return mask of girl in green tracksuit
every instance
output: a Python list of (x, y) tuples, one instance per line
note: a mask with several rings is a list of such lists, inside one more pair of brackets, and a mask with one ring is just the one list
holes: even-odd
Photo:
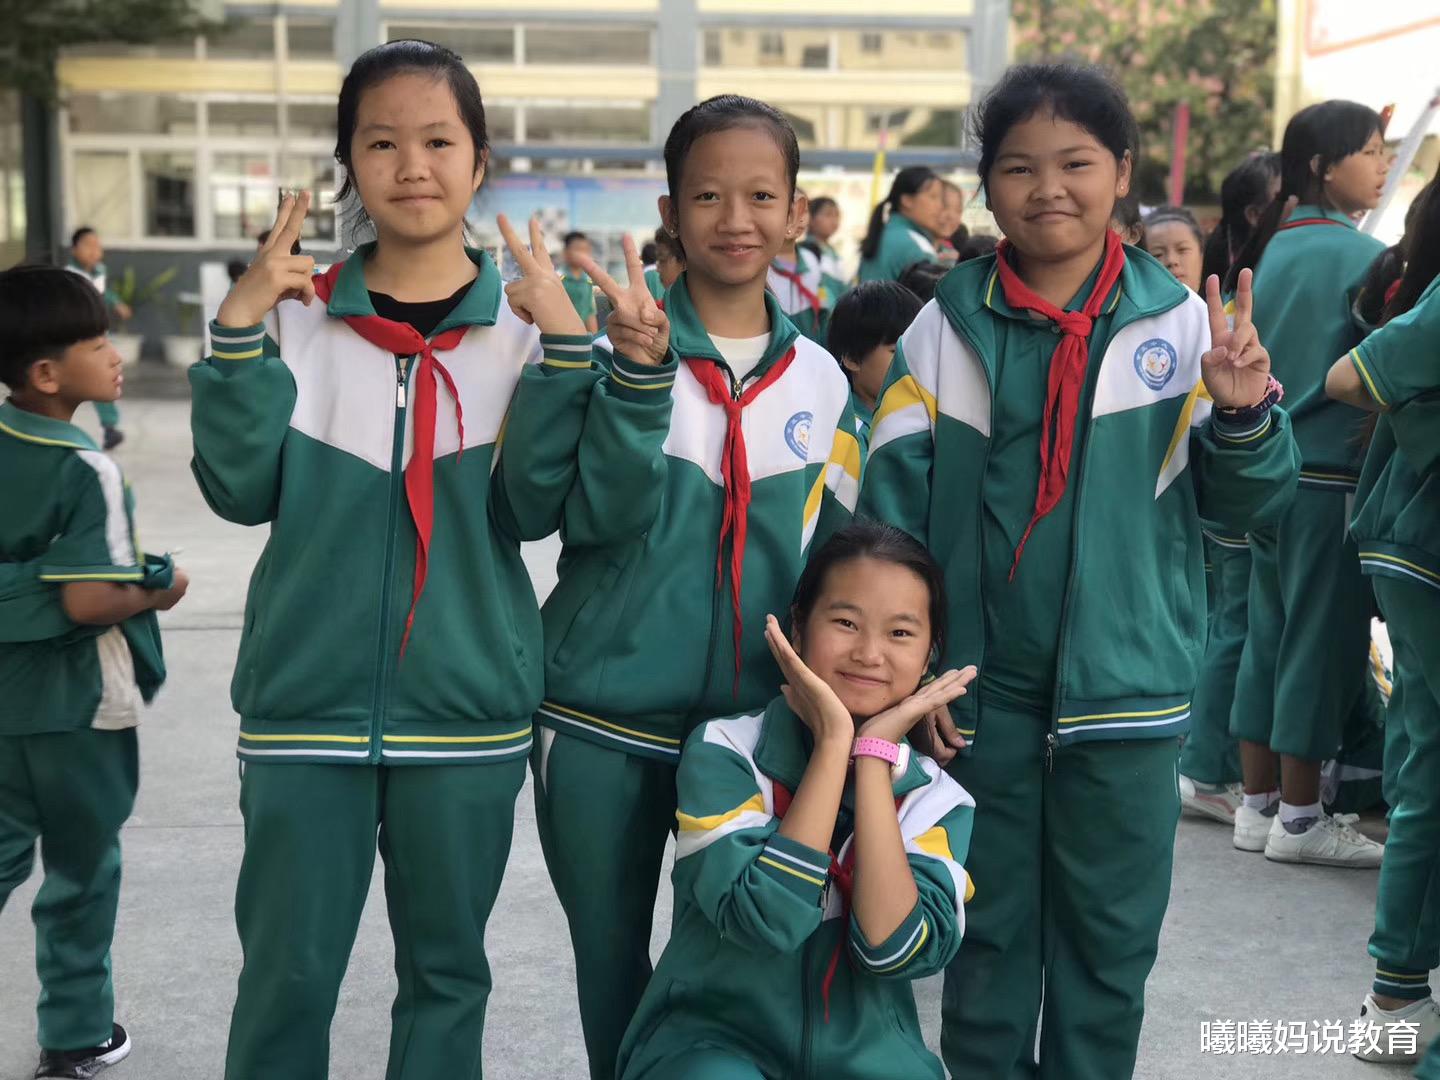
[[(1384, 324), (1332, 367), (1326, 389), (1335, 399), (1380, 412), (1361, 475), (1352, 527), (1362, 571), (1369, 576), (1387, 623), (1395, 654), (1395, 678), (1387, 720), (1402, 729), (1397, 744), (1405, 751), (1390, 793), (1394, 801), (1379, 882), (1374, 932), (1368, 947), (1376, 962), (1375, 981), (1360, 1010), (1363, 1019), (1382, 1028), (1377, 1048), (1365, 1047), (1357, 1055), (1368, 1061), (1411, 1061), (1440, 1031), (1440, 1011), (1430, 991), (1429, 972), (1440, 964), (1440, 930), (1433, 917), (1440, 904), (1440, 710), (1440, 436), (1440, 184), (1434, 181), (1419, 195), (1403, 247), (1407, 257), (1404, 274), (1384, 308)], [(1432, 1052), (1418, 1076), (1440, 1078), (1440, 1055)], [(1412, 1025), (1407, 1042), (1400, 1024)]]
[(1371, 868), (1379, 866), (1381, 847), (1322, 809), (1320, 783), (1322, 763), (1340, 749), (1345, 718), (1374, 690), (1368, 687), (1370, 599), (1346, 525), (1358, 475), (1357, 436), (1363, 413), (1325, 396), (1324, 380), (1331, 361), (1358, 343), (1367, 331), (1353, 316), (1354, 301), (1382, 244), (1357, 230), (1351, 216), (1377, 204), (1388, 166), (1378, 113), (1354, 102), (1330, 101), (1306, 108), (1289, 120), (1281, 149), (1281, 187), (1231, 269), (1232, 281), (1241, 268), (1254, 268), (1257, 327), (1274, 354), (1276, 375), (1286, 386), (1303, 464), (1299, 490), (1277, 525), (1250, 533), (1252, 562), (1247, 637), (1239, 668), (1230, 731), (1239, 738), (1245, 798), (1235, 815), (1234, 846), (1277, 861)]
[(211, 330), (212, 355), (191, 369), (194, 471), (208, 504), (226, 520), (270, 529), (251, 582), (231, 694), (238, 714), (245, 844), (236, 895), (236, 920), (244, 957), (229, 1038), (226, 1080), (321, 1080), (328, 1075), (331, 1018), (380, 850), (398, 975), (386, 1076), (391, 1080), (482, 1076), (482, 1035), (491, 980), (484, 933), (504, 872), (544, 674), (540, 614), (519, 547), (554, 530), (591, 389), (590, 341), (533, 229), (534, 259), (511, 241), (526, 276), (505, 289), (489, 256), (464, 245), (464, 221), (488, 157), (484, 108), (475, 80), (456, 53), (425, 42), (397, 40), (357, 58), (340, 89), (337, 156), (345, 165), (344, 205), (355, 195), (377, 237), (322, 275), (290, 249), (302, 230), (309, 195), (286, 197), (272, 235), (221, 306)]
[(917, 540), (890, 526), (858, 521), (835, 534), (810, 560), (795, 591), (789, 640), (772, 614), (767, 620), (766, 639), (785, 678), (782, 694), (761, 710), (705, 723), (689, 737), (680, 762), (675, 921), (669, 942), (620, 1051), (619, 1073), (623, 1080), (778, 1080), (822, 1075), (829, 1080), (887, 1080), (944, 1077), (940, 1063), (924, 1046), (909, 982), (942, 969), (960, 944), (970, 883), (964, 867), (974, 803), (933, 761), (900, 745), (916, 720), (961, 695), (975, 670), (951, 671), (922, 687), (926, 667), (943, 647), (946, 614), (942, 570)]
[(1235, 325), (1228, 328), (1215, 278), (1202, 301), (1143, 251), (1124, 247), (1108, 227), (1116, 200), (1129, 190), (1136, 131), (1124, 94), (1099, 70), (1065, 64), (1012, 67), (988, 97), (978, 116), (979, 176), (1006, 240), (993, 256), (967, 261), (951, 271), (900, 343), (873, 425), (860, 509), (925, 539), (945, 569), (951, 631), (939, 667), (978, 663), (979, 687), (950, 708), (967, 745), (949, 771), (977, 800), (969, 867), (978, 883), (960, 953), (946, 972), (941, 1047), (951, 1075), (985, 1080), (1037, 1074), (1043, 1080), (1122, 1080), (1132, 1074), (1149, 976), (1168, 899), (1178, 799), (1175, 768), (1205, 636), (1203, 517), (1240, 530), (1276, 515), (1293, 491), (1299, 460), (1264, 349), (1253, 330), (1248, 273), (1237, 290)]
[(910, 166), (898, 171), (886, 199), (874, 207), (860, 251), (859, 281), (898, 280), (903, 271), (916, 262), (937, 260), (936, 239), (944, 218), (944, 182), (928, 166)]
[(860, 455), (846, 381), (833, 357), (795, 328), (765, 285), (769, 266), (804, 214), (803, 198), (792, 198), (799, 157), (794, 131), (778, 110), (752, 99), (726, 95), (699, 103), (678, 120), (665, 145), (669, 193), (661, 199), (661, 218), (684, 249), (687, 269), (667, 291), (662, 312), (645, 286), (639, 257), (627, 248), (630, 287), (622, 288), (593, 262), (586, 268), (614, 305), (605, 338), (596, 343), (595, 382), (578, 451), (578, 473), (563, 507), (558, 584), (544, 605), (546, 698), (535, 716), (541, 731), (533, 757), (537, 822), (548, 868), (569, 924), (590, 1074), (597, 1080), (613, 1077), (618, 1046), (651, 973), (650, 933), (665, 848), (675, 821), (675, 773), (684, 739), (697, 724), (717, 716), (766, 706), (779, 675), (761, 637), (764, 615), (787, 604), (811, 546), (848, 521), (859, 489)]

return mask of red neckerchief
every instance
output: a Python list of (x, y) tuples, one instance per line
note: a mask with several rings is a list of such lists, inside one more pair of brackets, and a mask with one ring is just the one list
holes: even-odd
[[(417, 532), (416, 565), (412, 598), (399, 651), (403, 658), (428, 572), (428, 549), (434, 525), (434, 449), (437, 402), (436, 377), (443, 381), (454, 402), (460, 448), (457, 459), (464, 454), (463, 409), (453, 378), (434, 353), (456, 348), (470, 326), (459, 326), (435, 335), (428, 341), (411, 325), (373, 316), (344, 316), (344, 322), (366, 341), (398, 356), (416, 356), (419, 362), (414, 381), (413, 422), (413, 442), (410, 462), (405, 470), (405, 485), (408, 504)], [(338, 263), (313, 279), (317, 297), (328, 305), (343, 263)]]
[(1033, 311), (1059, 327), (1063, 334), (1051, 358), (1041, 436), (1041, 473), (1032, 517), (1017, 547), (1009, 577), (1013, 582), (1025, 545), (1035, 525), (1058, 504), (1066, 489), (1080, 401), (1088, 360), (1088, 349), (1094, 321), (1125, 266), (1124, 248), (1114, 230), (1107, 230), (1104, 255), (1098, 279), (1080, 312), (1064, 312), (1036, 294), (1022, 282), (1007, 260), (1011, 244), (1003, 238), (997, 246), (996, 264), (1005, 300), (1012, 309)]
[(783, 375), (794, 359), (796, 352), (793, 346), (760, 378), (743, 391), (738, 398), (734, 397), (726, 376), (712, 360), (686, 358), (685, 362), (696, 379), (705, 390), (710, 401), (725, 411), (726, 427), (721, 462), (725, 502), (719, 540), (716, 589), (722, 589), (724, 581), (724, 548), (727, 535), (731, 536), (731, 590), (735, 660), (735, 678), (734, 689), (738, 693), (741, 664), (742, 617), (741, 604), (744, 553), (746, 544), (748, 509), (751, 499), (751, 482), (746, 445), (741, 423), (743, 409)]
[(796, 269), (792, 271), (785, 268), (772, 260), (771, 269), (789, 282), (801, 295), (806, 300), (814, 315), (818, 320), (821, 310), (821, 304), (818, 294), (810, 289), (804, 282), (800, 272), (800, 263), (797, 256)]
[(1283, 231), (1309, 225), (1326, 225), (1344, 227), (1350, 227), (1344, 222), (1329, 218), (1315, 218), (1311, 217), (1291, 220), (1279, 225), (1276, 231)]
[[(828, 852), (830, 859), (829, 873), (831, 882), (839, 891), (841, 898), (841, 911), (840, 920), (847, 926), (851, 910), (854, 879), (854, 846), (853, 842), (843, 862), (837, 859), (834, 852)], [(828, 1025), (830, 991), (844, 947), (846, 932), (843, 928), (830, 959), (822, 984), (822, 999), (824, 1006), (824, 1019)], [(772, 781), (774, 817), (783, 821), (793, 799), (793, 793), (778, 781)], [(897, 811), (903, 801), (903, 797), (895, 797)]]

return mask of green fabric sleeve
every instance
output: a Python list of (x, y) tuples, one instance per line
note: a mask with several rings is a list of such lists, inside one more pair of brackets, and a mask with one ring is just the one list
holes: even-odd
[(903, 340), (899, 343), (871, 424), (868, 453), (856, 515), (886, 522), (905, 530), (922, 543), (928, 543), (929, 497), (934, 456), (934, 418), (927, 403), (935, 401), (934, 388), (922, 387), (906, 363)]
[(1440, 278), (1437, 278), (1410, 310), (1397, 317), (1372, 334), (1351, 351), (1349, 356), (1369, 393), (1382, 408), (1389, 410), (1397, 409), (1419, 395), (1440, 389)]
[(27, 561), (0, 563), (0, 643), (11, 643), (50, 640), (67, 634), (77, 626), (69, 619), (64, 610), (60, 585), (41, 581), (39, 574), (45, 556)]
[(135, 548), (125, 493), (117, 477), (112, 490), (111, 482), (101, 480), (101, 474), (75, 458), (67, 472), (64, 518), (55, 537), (41, 560), (38, 575), (40, 581), (58, 584), (86, 581), (105, 581), (140, 585), (146, 573)]
[(1440, 391), (1415, 398), (1387, 415), (1398, 448), (1408, 465), (1422, 476), (1440, 472)]
[(691, 897), (723, 937), (759, 954), (797, 952), (820, 926), (829, 866), (829, 855), (778, 835), (780, 821), (765, 810), (764, 799), (748, 761), (729, 747), (705, 742), (703, 725), (688, 740), (677, 775), (679, 833), (673, 878), (678, 898)]
[(220, 517), (239, 524), (256, 525), (272, 520), (279, 509), (281, 453), (296, 399), (295, 378), (281, 360), (279, 345), (263, 324), (237, 329), (211, 323), (212, 355), (189, 368), (192, 395), (191, 421), (193, 444), (192, 469), (206, 502)]
[(1201, 519), (1246, 533), (1255, 527), (1277, 521), (1299, 486), (1300, 454), (1286, 412), (1278, 406), (1270, 409), (1266, 417), (1254, 424), (1231, 425), (1215, 413), (1191, 438), (1192, 471)]
[(518, 540), (539, 540), (559, 528), (565, 501), (575, 480), (578, 447), (592, 390), (602, 371), (592, 362), (593, 346), (589, 335), (540, 335), (541, 362), (524, 366), (507, 417), (491, 492), (492, 510), (500, 527)]
[(636, 539), (651, 526), (658, 512), (668, 468), (662, 445), (669, 430), (673, 401), (671, 392), (680, 359), (673, 349), (664, 364), (656, 366), (639, 365), (597, 343), (596, 356), (605, 372), (592, 391), (579, 447), (576, 482), (565, 503), (562, 527), (564, 543), (582, 546), (603, 546)]

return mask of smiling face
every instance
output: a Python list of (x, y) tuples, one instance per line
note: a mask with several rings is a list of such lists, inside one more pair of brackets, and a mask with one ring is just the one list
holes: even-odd
[(1329, 167), (1322, 178), (1326, 198), (1330, 205), (1343, 213), (1352, 214), (1375, 208), (1379, 203), (1390, 163), (1382, 135), (1377, 130), (1360, 151), (1349, 155)]
[(1005, 235), (1023, 257), (1049, 262), (1098, 257), (1097, 249), (1102, 247), (1116, 199), (1126, 194), (1130, 178), (1130, 158), (1119, 160), (1087, 129), (1044, 111), (1011, 126), (1000, 145), (986, 183), (990, 207)]
[(729, 286), (744, 285), (764, 276), (808, 205), (802, 195), (793, 197), (785, 159), (773, 136), (760, 124), (748, 124), (704, 135), (692, 144), (681, 170), (675, 199), (660, 197), (661, 218), (678, 231), (685, 253), (687, 273)]
[(1172, 220), (1145, 226), (1146, 250), (1164, 265), (1176, 279), (1193, 291), (1199, 292), (1201, 279), (1203, 255), (1202, 247), (1193, 230), (1185, 222)]
[(908, 219), (934, 235), (941, 235), (944, 223), (945, 206), (943, 193), (945, 189), (939, 178), (932, 178), (913, 194), (899, 196), (898, 204), (900, 212)]
[(470, 203), (483, 178), (485, 161), (477, 157), (475, 145), (447, 82), (421, 73), (394, 76), (365, 91), (358, 104), (356, 129), (351, 141), (352, 175), (363, 204), (383, 242), (388, 238), (411, 244), (431, 242), (459, 232)]
[(912, 570), (894, 563), (864, 557), (837, 564), (828, 571), (814, 606), (795, 636), (795, 648), (808, 667), (834, 691), (855, 719), (869, 718), (891, 707), (915, 691), (927, 667), (931, 651), (930, 596), (924, 580)]

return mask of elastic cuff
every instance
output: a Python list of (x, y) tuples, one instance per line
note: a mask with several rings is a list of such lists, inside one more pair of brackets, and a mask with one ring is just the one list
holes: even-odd
[(1412, 971), (1398, 966), (1387, 964), (1377, 964), (1375, 977), (1372, 987), (1372, 992), (1377, 995), (1412, 1000), (1421, 1000), (1430, 996), (1429, 971)]
[(211, 346), (211, 360), (240, 361), (259, 359), (263, 354), (266, 329), (263, 323), (241, 328), (225, 327), (212, 320), (210, 324)]
[(798, 895), (818, 906), (821, 902), (829, 880), (829, 856), (777, 834), (771, 837), (758, 857), (757, 864), (760, 870)]
[(678, 356), (672, 347), (663, 363), (657, 366), (637, 363), (617, 352), (613, 353), (609, 373), (609, 384), (615, 396), (634, 401), (645, 402), (663, 399), (673, 386), (678, 365)]
[(593, 341), (589, 334), (574, 335), (546, 334), (542, 333), (540, 339), (543, 355), (543, 365), (550, 368), (563, 370), (567, 369), (588, 370), (592, 365)]
[(172, 588), (174, 581), (174, 567), (173, 558), (168, 554), (159, 555), (147, 553), (144, 560), (144, 577), (140, 584), (144, 588), (152, 590)]
[(1212, 416), (1212, 430), (1217, 440), (1222, 443), (1237, 446), (1256, 444), (1268, 433), (1273, 424), (1272, 417), (1268, 411), (1261, 420), (1234, 424), (1227, 422), (1218, 409)]
[(915, 906), (894, 932), (883, 942), (873, 947), (868, 944), (857, 919), (851, 915), (850, 940), (852, 950), (859, 962), (870, 974), (879, 976), (898, 973), (912, 963), (921, 953), (929, 940), (931, 932), (930, 924), (917, 898)]

